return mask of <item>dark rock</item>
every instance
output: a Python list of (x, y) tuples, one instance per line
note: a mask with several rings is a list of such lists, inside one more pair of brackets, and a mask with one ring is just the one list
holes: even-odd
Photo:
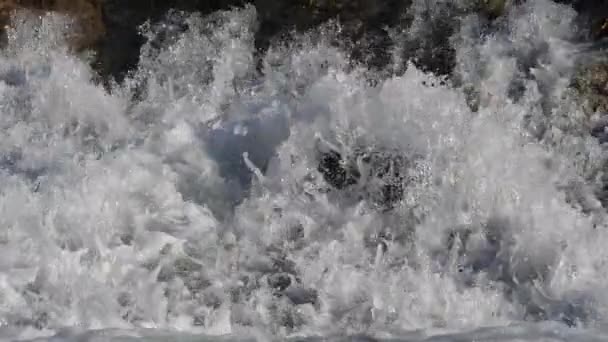
[(421, 14), (425, 22), (425, 27), (417, 36), (406, 42), (405, 46), (403, 59), (413, 61), (417, 68), (427, 72), (431, 72), (437, 75), (447, 75), (452, 73), (456, 63), (456, 56), (455, 51), (450, 42), (450, 38), (458, 30), (458, 16), (463, 13), (454, 4), (449, 4), (433, 10), (437, 14), (432, 14), (431, 9), (422, 12)]
[(608, 2), (604, 1), (590, 0), (556, 0), (556, 2), (568, 4), (572, 6), (580, 15), (580, 19), (579, 20), (584, 28), (588, 28), (588, 34), (591, 39), (599, 39), (608, 36)]
[(402, 19), (402, 14), (410, 5), (412, 1), (390, 0), (336, 0), (330, 1), (312, 0), (277, 1), (271, 0), (256, 0), (252, 2), (257, 7), (260, 24), (260, 28), (256, 38), (256, 47), (263, 52), (275, 39), (294, 29), (300, 32), (306, 31), (330, 20), (337, 19), (342, 26), (338, 44), (348, 43), (352, 49), (352, 57), (357, 61), (365, 63), (369, 66), (381, 68), (389, 63), (391, 42), (384, 28), (398, 26)]
[(490, 18), (498, 18), (504, 13), (505, 9), (505, 0), (481, 0), (477, 2), (478, 10), (485, 15)]
[(62, 13), (70, 16), (75, 19), (67, 38), (72, 47), (76, 50), (81, 50), (91, 48), (95, 48), (105, 33), (105, 26), (102, 17), (102, 0), (9, 0), (0, 2), (0, 29), (4, 29), (10, 23), (10, 17), (16, 10), (23, 9), (27, 9), (35, 15), (40, 15), (49, 11)]
[(102, 14), (106, 29), (106, 34), (100, 46), (99, 68), (103, 74), (121, 78), (138, 64), (140, 48), (145, 40), (139, 33), (139, 26), (148, 20), (155, 22), (162, 20), (165, 14), (171, 9), (189, 12), (198, 12), (204, 15), (220, 10), (225, 10), (251, 2), (256, 8), (258, 13), (259, 29), (255, 38), (256, 49), (261, 52), (267, 49), (271, 42), (284, 36), (292, 30), (305, 31), (329, 20), (338, 18), (344, 25), (342, 40), (348, 40), (354, 42), (359, 52), (355, 57), (367, 58), (373, 56), (368, 62), (385, 66), (390, 60), (389, 46), (391, 45), (384, 27), (393, 26), (400, 20), (400, 15), (409, 5), (409, 1), (386, 0), (378, 1), (365, 0), (341, 1), (296, 0), (290, 1), (255, 0), (251, 1), (237, 0), (194, 1), (172, 0), (163, 1), (141, 0), (124, 1), (116, 0), (108, 0), (103, 3)]
[(586, 113), (590, 115), (597, 111), (604, 112), (608, 111), (608, 63), (597, 63), (583, 67), (575, 76), (572, 82), (572, 88), (576, 91)]
[(360, 186), (361, 195), (376, 206), (382, 209), (390, 209), (402, 200), (406, 181), (406, 175), (410, 162), (407, 158), (397, 151), (379, 150), (358, 150), (351, 156), (343, 157), (338, 151), (330, 150), (320, 153), (318, 169), (327, 183), (336, 189), (340, 190), (355, 186)]
[(180, 0), (167, 0), (163, 1), (147, 0), (132, 0), (128, 1), (114, 0), (107, 0), (103, 2), (102, 14), (106, 29), (106, 34), (99, 48), (100, 58), (98, 62), (98, 67), (102, 74), (113, 76), (120, 79), (138, 64), (140, 53), (140, 48), (146, 40), (140, 34), (139, 27), (147, 21), (159, 22), (170, 9), (207, 14), (217, 10), (228, 9), (232, 6), (242, 5), (245, 1), (235, 0), (194, 0), (190, 1)]
[(386, 209), (391, 208), (403, 198), (405, 175), (409, 162), (405, 157), (396, 151), (371, 151), (363, 154), (362, 162), (365, 163), (370, 171), (369, 177), (374, 181), (372, 186), (368, 188), (372, 199), (376, 205)]
[(337, 189), (342, 189), (348, 186), (356, 184), (360, 177), (360, 175), (357, 170), (346, 165), (346, 161), (342, 158), (341, 154), (336, 151), (331, 151), (322, 154), (319, 161), (318, 170), (323, 176), (326, 182)]
[[(271, 0), (168, 0), (164, 1), (150, 0), (133, 0), (129, 1), (113, 0), (13, 0), (0, 3), (0, 24), (4, 27), (8, 22), (10, 13), (17, 8), (24, 7), (38, 12), (47, 11), (58, 11), (76, 17), (77, 24), (71, 33), (73, 45), (77, 50), (92, 48), (98, 51), (96, 66), (102, 75), (115, 77), (120, 79), (137, 65), (144, 40), (139, 31), (140, 26), (149, 20), (153, 23), (161, 21), (169, 10), (198, 12), (204, 15), (220, 10), (225, 10), (251, 3), (257, 8), (259, 27), (255, 37), (256, 50), (262, 54), (274, 41), (286, 37), (293, 29), (301, 33), (331, 20), (337, 20), (341, 27), (336, 44), (343, 45), (348, 48), (354, 61), (363, 63), (373, 69), (382, 69), (391, 62), (393, 42), (386, 28), (405, 28), (413, 19), (413, 14), (406, 14), (412, 0), (334, 0), (330, 1), (316, 0), (275, 1)], [(405, 43), (405, 59), (414, 61), (416, 65), (424, 70), (443, 75), (450, 75), (455, 64), (455, 55), (449, 39), (458, 28), (458, 17), (475, 10), (490, 21), (505, 12), (505, 0), (472, 0), (465, 7), (445, 1), (420, 14), (425, 18), (426, 26), (419, 36)], [(589, 28), (590, 36), (596, 39), (608, 36), (608, 4), (602, 1), (582, 0), (561, 0), (560, 2), (571, 4), (580, 14), (582, 26)]]

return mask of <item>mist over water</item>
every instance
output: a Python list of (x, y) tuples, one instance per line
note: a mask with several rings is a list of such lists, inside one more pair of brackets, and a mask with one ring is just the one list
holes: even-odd
[[(249, 7), (202, 17), (171, 12), (163, 23), (141, 28), (149, 42), (142, 48), (140, 64), (124, 82), (106, 88), (98, 84), (86, 60), (69, 52), (62, 40), (69, 21), (54, 15), (33, 20), (23, 15), (0, 56), (0, 337), (6, 340), (93, 341), (244, 339), (270, 340), (361, 337), (415, 341), (488, 340), (603, 340), (608, 316), (608, 230), (605, 211), (597, 197), (607, 154), (588, 128), (601, 117), (587, 117), (568, 85), (587, 47), (575, 42), (578, 36), (573, 9), (544, 0), (514, 6), (493, 24), (473, 14), (462, 18), (450, 42), (455, 50), (455, 76), (451, 80), (424, 72), (413, 63), (402, 64), (411, 40), (427, 32), (430, 21), (415, 20), (410, 27), (393, 30), (395, 64), (375, 73), (350, 60), (348, 50), (335, 43), (338, 25), (330, 24), (271, 47), (259, 64), (254, 56), (255, 8)], [(413, 3), (411, 13), (429, 10), (422, 0)], [(438, 2), (433, 17), (442, 15), (443, 2)]]

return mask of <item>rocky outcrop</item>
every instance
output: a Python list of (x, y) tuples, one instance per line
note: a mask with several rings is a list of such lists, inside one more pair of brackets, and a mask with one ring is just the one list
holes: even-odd
[(593, 39), (598, 39), (608, 37), (608, 1), (588, 0), (557, 0), (556, 2), (566, 3), (572, 5), (577, 12), (579, 12), (581, 17), (581, 21), (584, 27), (588, 28), (588, 36)]
[[(390, 48), (392, 43), (384, 27), (405, 27), (414, 18), (406, 13), (413, 0), (294, 0), (288, 1), (266, 0), (42, 0), (0, 0), (0, 27), (8, 25), (11, 11), (21, 7), (37, 11), (57, 11), (73, 16), (78, 24), (72, 38), (75, 50), (92, 48), (98, 52), (96, 67), (102, 75), (108, 75), (120, 78), (137, 64), (144, 38), (139, 34), (139, 27), (149, 19), (153, 22), (161, 20), (168, 10), (173, 9), (205, 14), (251, 3), (257, 8), (259, 27), (256, 36), (256, 47), (263, 52), (275, 38), (294, 29), (300, 31), (307, 30), (331, 19), (338, 19), (342, 25), (342, 40), (351, 45), (353, 58), (373, 67), (382, 67), (390, 61), (391, 55)], [(440, 74), (449, 74), (454, 67), (454, 54), (449, 43), (449, 37), (458, 24), (457, 17), (465, 12), (476, 11), (491, 20), (502, 15), (508, 3), (516, 3), (524, 0), (468, 0), (457, 5), (439, 1), (432, 11), (437, 12), (437, 6), (444, 4), (446, 13), (436, 17), (425, 19), (428, 27), (415, 41), (407, 42), (405, 60), (413, 60), (420, 68)], [(581, 21), (589, 30), (590, 36), (597, 38), (608, 36), (608, 4), (604, 1), (580, 0), (555, 0), (570, 4), (581, 13)], [(417, 12), (417, 16), (426, 14)]]
[(582, 101), (583, 109), (590, 115), (596, 112), (607, 113), (608, 111), (608, 63), (604, 62), (602, 63), (592, 64), (581, 69), (579, 73), (575, 77), (573, 81), (573, 87), (577, 92), (578, 98)]
[(199, 12), (203, 14), (251, 3), (257, 8), (259, 27), (256, 37), (256, 46), (259, 51), (265, 50), (274, 38), (293, 29), (301, 31), (309, 29), (333, 18), (337, 18), (345, 24), (344, 39), (356, 42), (367, 42), (358, 49), (371, 48), (372, 53), (371, 64), (384, 64), (388, 62), (387, 41), (387, 33), (382, 29), (386, 26), (393, 26), (401, 19), (401, 15), (411, 1), (395, 0), (299, 0), (286, 1), (266, 0), (249, 0), (183, 1), (177, 0), (155, 1), (133, 0), (129, 1), (117, 0), (104, 0), (103, 15), (107, 33), (100, 47), (101, 58), (100, 67), (103, 73), (119, 77), (136, 65), (139, 55), (139, 48), (144, 40), (138, 33), (138, 26), (148, 20), (157, 21), (170, 9)]
[(241, 6), (245, 2), (241, 0), (132, 0), (127, 1), (121, 0), (103, 0), (102, 17), (106, 28), (104, 37), (99, 45), (99, 57), (97, 67), (102, 74), (121, 78), (128, 71), (136, 66), (140, 55), (140, 48), (145, 39), (139, 34), (139, 27), (148, 20), (154, 22), (159, 20), (171, 9), (193, 12), (200, 12), (204, 14), (223, 9), (227, 9), (233, 6)]
[(102, 9), (103, 5), (101, 0), (0, 0), (0, 27), (3, 28), (10, 24), (11, 14), (16, 10), (25, 8), (35, 12), (41, 12), (53, 11), (67, 14), (75, 19), (75, 27), (69, 38), (73, 47), (77, 50), (91, 48), (95, 48), (104, 36), (105, 32), (105, 27), (102, 15)]
[[(6, 25), (13, 10), (22, 7), (37, 11), (58, 11), (74, 16), (79, 27), (73, 38), (73, 45), (77, 50), (92, 48), (98, 51), (96, 67), (102, 75), (120, 78), (136, 66), (144, 39), (139, 33), (139, 27), (148, 20), (158, 21), (171, 9), (207, 14), (211, 12), (251, 3), (257, 8), (259, 27), (256, 37), (257, 51), (264, 51), (274, 39), (291, 30), (304, 31), (332, 19), (338, 19), (343, 27), (340, 39), (351, 47), (353, 59), (374, 67), (381, 68), (391, 61), (391, 41), (385, 28), (403, 26), (414, 18), (404, 15), (412, 0), (297, 0), (287, 1), (265, 0), (68, 0), (0, 0), (0, 25)], [(428, 36), (408, 43), (406, 59), (411, 59), (424, 69), (440, 74), (448, 74), (454, 66), (454, 54), (447, 41), (456, 23), (452, 13), (442, 18), (429, 18)], [(470, 0), (470, 8), (485, 14), (489, 17), (497, 17), (503, 13), (505, 0)]]

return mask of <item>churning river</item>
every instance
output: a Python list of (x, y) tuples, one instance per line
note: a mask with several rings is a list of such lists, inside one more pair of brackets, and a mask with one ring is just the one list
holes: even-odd
[(475, 14), (463, 18), (449, 42), (456, 51), (455, 78), (438, 78), (399, 58), (408, 45), (399, 43), (423, 35), (429, 23), (415, 12), (430, 10), (422, 0), (413, 3), (414, 22), (406, 29), (392, 29), (394, 63), (375, 72), (353, 62), (347, 50), (334, 43), (339, 27), (330, 24), (271, 47), (258, 64), (254, 49), (256, 10), (250, 7), (204, 16), (172, 14), (166, 22), (141, 28), (149, 42), (142, 48), (139, 66), (123, 81), (104, 86), (97, 82), (86, 58), (70, 53), (62, 39), (68, 21), (51, 15), (34, 20), (22, 15), (0, 55), (0, 338), (9, 341), (213, 341), (217, 340), (298, 341), (608, 341), (608, 218), (600, 200), (608, 156), (589, 126), (608, 122), (601, 114), (587, 115), (569, 85), (578, 65), (594, 58), (589, 47), (579, 43), (574, 10), (547, 0), (529, 1), (513, 8), (490, 27), (482, 25)]

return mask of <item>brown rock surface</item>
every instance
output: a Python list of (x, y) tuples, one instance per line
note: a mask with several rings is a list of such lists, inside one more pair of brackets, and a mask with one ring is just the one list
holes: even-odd
[(10, 24), (11, 14), (17, 10), (24, 9), (36, 12), (55, 12), (64, 13), (75, 19), (76, 29), (71, 33), (70, 38), (73, 47), (78, 50), (95, 47), (105, 34), (105, 28), (102, 15), (102, 0), (0, 0), (0, 27), (4, 28)]
[(596, 112), (600, 112), (604, 115), (608, 110), (608, 63), (598, 63), (583, 67), (573, 80), (573, 87), (578, 93), (579, 99), (583, 101), (583, 109), (590, 115)]

